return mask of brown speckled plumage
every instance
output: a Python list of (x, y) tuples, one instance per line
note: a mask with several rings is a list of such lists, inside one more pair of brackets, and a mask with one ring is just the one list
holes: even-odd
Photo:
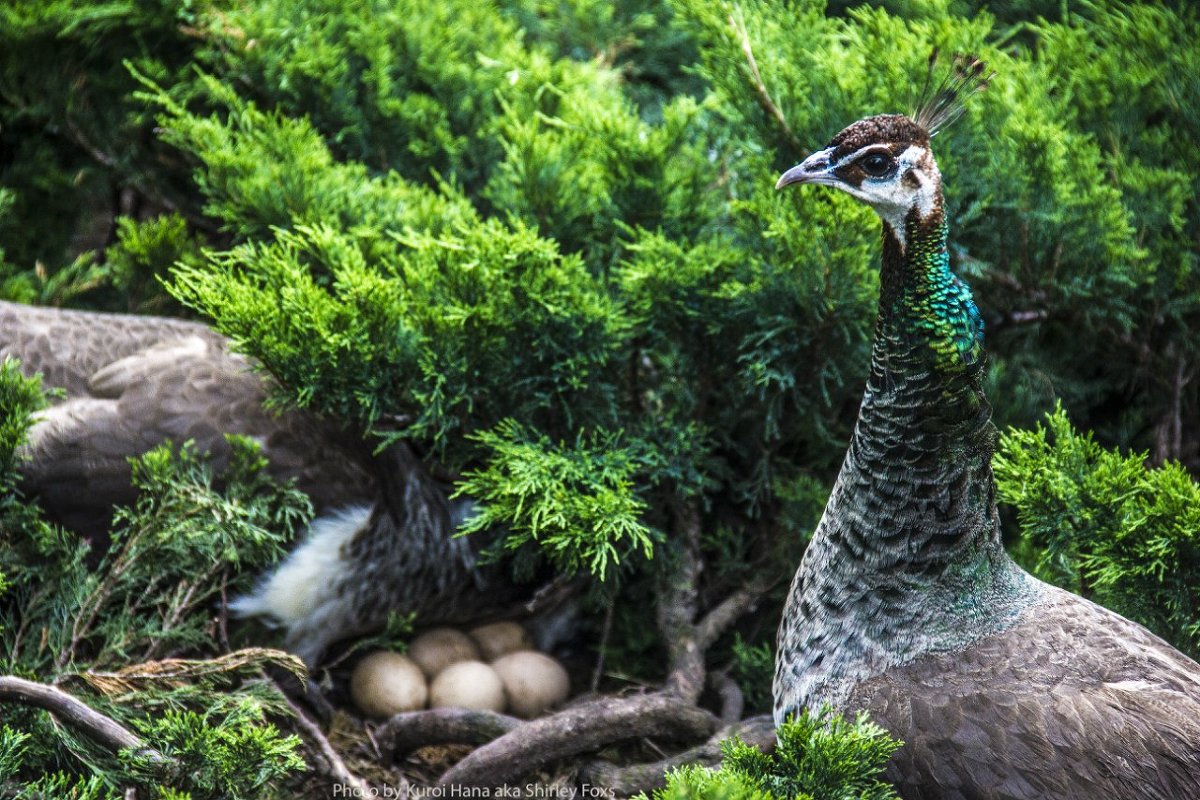
[(833, 137), (828, 146), (832, 151), (833, 160), (837, 161), (871, 144), (884, 144), (898, 153), (909, 145), (928, 147), (930, 139), (929, 134), (907, 116), (898, 114), (889, 114), (871, 117), (860, 120), (848, 126)]
[(1048, 589), (1045, 600), (1027, 609), (1022, 619), (1008, 631), (981, 639), (961, 651), (929, 655), (858, 684), (848, 697), (847, 707), (869, 709), (873, 719), (906, 741), (893, 759), (888, 772), (906, 800), (1175, 800), (1200, 797), (1200, 676), (1194, 663), (1140, 626), (1087, 601), (1056, 589)]

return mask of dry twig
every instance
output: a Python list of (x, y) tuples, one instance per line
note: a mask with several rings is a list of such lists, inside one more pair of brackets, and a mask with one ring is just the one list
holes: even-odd
[(755, 96), (761, 108), (771, 117), (775, 120), (789, 144), (797, 151), (804, 150), (803, 146), (795, 135), (778, 105), (773, 101), (760, 73), (753, 51), (748, 32), (743, 21), (736, 14), (731, 13), (728, 18), (730, 24), (739, 37), (742, 50), (745, 57), (750, 74), (755, 86)]
[(743, 692), (737, 682), (724, 671), (713, 676), (710, 683), (721, 699), (719, 716), (722, 722), (728, 725), (737, 723), (743, 716), (745, 704)]
[(201, 678), (229, 674), (250, 666), (273, 665), (289, 671), (291, 675), (302, 676), (306, 673), (303, 663), (293, 655), (284, 651), (267, 648), (245, 648), (210, 659), (166, 659), (133, 664), (114, 671), (87, 670), (76, 675), (104, 695), (115, 695), (135, 691), (143, 684), (178, 685), (194, 682)]
[(373, 797), (372, 788), (365, 780), (351, 772), (341, 757), (330, 743), (318, 725), (307, 715), (303, 709), (281, 690), (301, 729), (313, 743), (327, 764), (325, 772), (334, 782), (346, 788), (352, 793), (347, 796), (366, 797)]

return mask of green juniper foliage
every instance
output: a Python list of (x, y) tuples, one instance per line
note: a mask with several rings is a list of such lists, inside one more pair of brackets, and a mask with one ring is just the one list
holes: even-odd
[[(0, 565), (12, 583), (4, 628), (6, 660), (10, 667), (44, 664), (56, 671), (71, 669), (79, 662), (91, 667), (116, 668), (132, 660), (145, 661), (180, 652), (192, 652), (212, 641), (209, 620), (193, 619), (189, 613), (218, 598), (222, 574), (272, 563), (309, 512), (307, 501), (294, 490), (272, 484), (261, 470), (263, 464), (254, 444), (237, 440), (229, 469), (220, 478), (226, 486), (223, 494), (214, 489), (215, 475), (186, 444), (176, 455), (168, 444), (151, 451), (134, 462), (134, 483), (142, 492), (134, 507), (117, 509), (111, 543), (94, 571), (83, 564), (88, 547), (66, 532), (42, 523), (34, 536), (23, 536), (21, 531), (8, 532)], [(38, 630), (37, 641), (31, 641), (34, 620), (54, 619), (63, 608), (79, 609), (72, 618)]]
[(1091, 434), (1075, 431), (1060, 405), (1033, 430), (1011, 430), (1003, 437), (994, 463), (1000, 500), (1015, 507), (1022, 532), (1017, 552), (1027, 557), (1029, 567), (1049, 581), (1079, 593), (1144, 624), (1194, 656), (1200, 655), (1200, 485), (1176, 462), (1154, 469), (1145, 468), (1146, 453), (1125, 455), (1098, 445)]
[(242, 650), (215, 659), (216, 622), (212, 610), (227, 579), (231, 591), (246, 582), (235, 575), (271, 563), (310, 513), (308, 501), (295, 490), (267, 480), (255, 445), (237, 440), (228, 470), (218, 477), (187, 444), (174, 453), (168, 444), (151, 451), (134, 463), (134, 480), (142, 492), (135, 506), (117, 511), (111, 544), (94, 568), (87, 565), (88, 546), (76, 536), (46, 522), (18, 490), (19, 448), (28, 431), (31, 413), (44, 403), (37, 380), (24, 379), (13, 360), (0, 366), (0, 659), (0, 672), (54, 684), (136, 732), (172, 762), (165, 768), (132, 753), (110, 753), (87, 736), (26, 705), (5, 704), (0, 740), (0, 797), (43, 798), (111, 798), (123, 796), (122, 785), (176, 791), (174, 798), (271, 798), (283, 779), (304, 766), (296, 752), (299, 740), (281, 733), (265, 716), (281, 713), (285, 705), (275, 688), (261, 679), (261, 666), (270, 663), (297, 670), (294, 659), (278, 651)]
[[(80, 255), (109, 243), (115, 214), (153, 213), (180, 203), (184, 163), (150, 135), (152, 119), (145, 106), (132, 96), (137, 84), (122, 61), (159, 80), (172, 81), (186, 74), (201, 39), (194, 35), (201, 16), (214, 6), (203, 2), (164, 2), (160, 0), (98, 0), (81, 4), (72, 0), (15, 0), (0, 5), (0, 180), (12, 204), (9, 213), (0, 215), (0, 234), (10, 262), (4, 274), (34, 277), (34, 264), (40, 261), (52, 272)], [(93, 303), (119, 304), (118, 294), (90, 298)]]
[(771, 713), (773, 706), (773, 699), (771, 695), (771, 686), (774, 669), (774, 648), (766, 642), (755, 645), (748, 644), (739, 634), (735, 638), (731, 651), (734, 659), (733, 669), (739, 686), (743, 687), (747, 709), (759, 713)]
[(0, 512), (8, 515), (25, 511), (19, 504), (15, 491), (18, 479), (18, 470), (21, 459), (19, 448), (25, 441), (32, 422), (31, 415), (45, 405), (40, 379), (22, 377), (17, 360), (6, 358), (0, 364), (0, 426), (0, 504)]
[(201, 246), (199, 241), (188, 232), (186, 220), (176, 212), (139, 221), (129, 217), (119, 217), (116, 221), (116, 243), (106, 250), (104, 256), (104, 277), (127, 299), (126, 308), (139, 313), (178, 314), (181, 309), (164, 296), (161, 285), (170, 266), (199, 263), (201, 256)]
[(482, 510), (463, 526), (464, 535), (498, 524), (508, 525), (511, 531), (503, 546), (515, 550), (530, 541), (539, 544), (559, 571), (568, 575), (584, 569), (603, 579), (630, 551), (639, 550), (649, 558), (656, 535), (642, 522), (646, 504), (628, 490), (637, 465), (637, 454), (622, 446), (618, 436), (579, 438), (573, 447), (558, 446), (521, 428), (516, 422), (505, 421), (494, 430), (480, 433), (477, 438), (493, 452), (486, 469), (465, 474), (460, 491), (482, 502)]
[(902, 744), (861, 714), (851, 722), (825, 709), (819, 713), (805, 712), (778, 727), (778, 747), (769, 755), (734, 738), (723, 743), (723, 762), (717, 770), (694, 765), (668, 773), (666, 787), (653, 793), (653, 800), (832, 800), (895, 800), (897, 793), (881, 779), (889, 758)]

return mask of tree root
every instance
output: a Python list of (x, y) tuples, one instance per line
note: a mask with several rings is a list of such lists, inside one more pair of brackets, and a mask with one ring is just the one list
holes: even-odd
[(97, 711), (71, 695), (54, 687), (12, 676), (0, 676), (0, 702), (18, 702), (47, 710), (66, 723), (113, 751), (128, 750), (154, 763), (166, 765), (173, 762), (155, 749), (146, 744), (141, 738), (111, 718)]
[(744, 742), (767, 752), (774, 748), (776, 737), (774, 723), (768, 715), (750, 718), (735, 724), (725, 726), (703, 744), (657, 762), (624, 766), (618, 766), (606, 761), (596, 761), (584, 767), (580, 775), (581, 782), (604, 787), (611, 790), (617, 797), (627, 797), (643, 792), (648, 793), (665, 785), (665, 772), (689, 764), (716, 765), (722, 757), (721, 742), (735, 734)]
[(394, 715), (375, 731), (375, 737), (394, 758), (398, 758), (411, 751), (424, 746), (446, 744), (487, 744), (524, 724), (517, 718), (490, 711), (449, 708), (439, 708), (430, 710), (409, 712)]
[(529, 773), (558, 760), (597, 750), (611, 743), (639, 737), (660, 737), (678, 740), (693, 740), (711, 735), (717, 726), (716, 718), (708, 712), (688, 703), (673, 692), (663, 691), (631, 697), (608, 697), (591, 700), (524, 724), (472, 752), (440, 778), (439, 784), (496, 787), (512, 782)]

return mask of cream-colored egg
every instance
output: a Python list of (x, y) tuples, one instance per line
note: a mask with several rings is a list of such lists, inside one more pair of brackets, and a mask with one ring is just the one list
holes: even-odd
[(425, 677), (419, 667), (409, 657), (390, 651), (377, 651), (360, 660), (352, 673), (350, 684), (351, 695), (354, 702), (362, 712), (370, 716), (383, 717), (424, 708), (428, 697), (428, 689)]
[(449, 628), (430, 629), (416, 638), (409, 644), (408, 655), (421, 669), (428, 679), (432, 679), (450, 665), (464, 661), (478, 660), (480, 656), (477, 646), (472, 639), (460, 631)]
[(510, 713), (526, 719), (537, 716), (566, 700), (570, 692), (570, 682), (566, 671), (561, 664), (549, 656), (535, 651), (526, 650), (510, 653), (499, 658), (491, 665), (503, 683), (509, 703)]
[(529, 634), (520, 624), (510, 621), (503, 621), (476, 627), (469, 632), (470, 637), (478, 647), (483, 660), (490, 662), (510, 652), (530, 649), (532, 644)]
[(478, 661), (463, 661), (449, 666), (439, 673), (430, 686), (430, 701), (433, 708), (450, 707), (480, 710), (503, 711), (505, 707), (505, 694), (502, 681), (495, 671), (488, 665)]

